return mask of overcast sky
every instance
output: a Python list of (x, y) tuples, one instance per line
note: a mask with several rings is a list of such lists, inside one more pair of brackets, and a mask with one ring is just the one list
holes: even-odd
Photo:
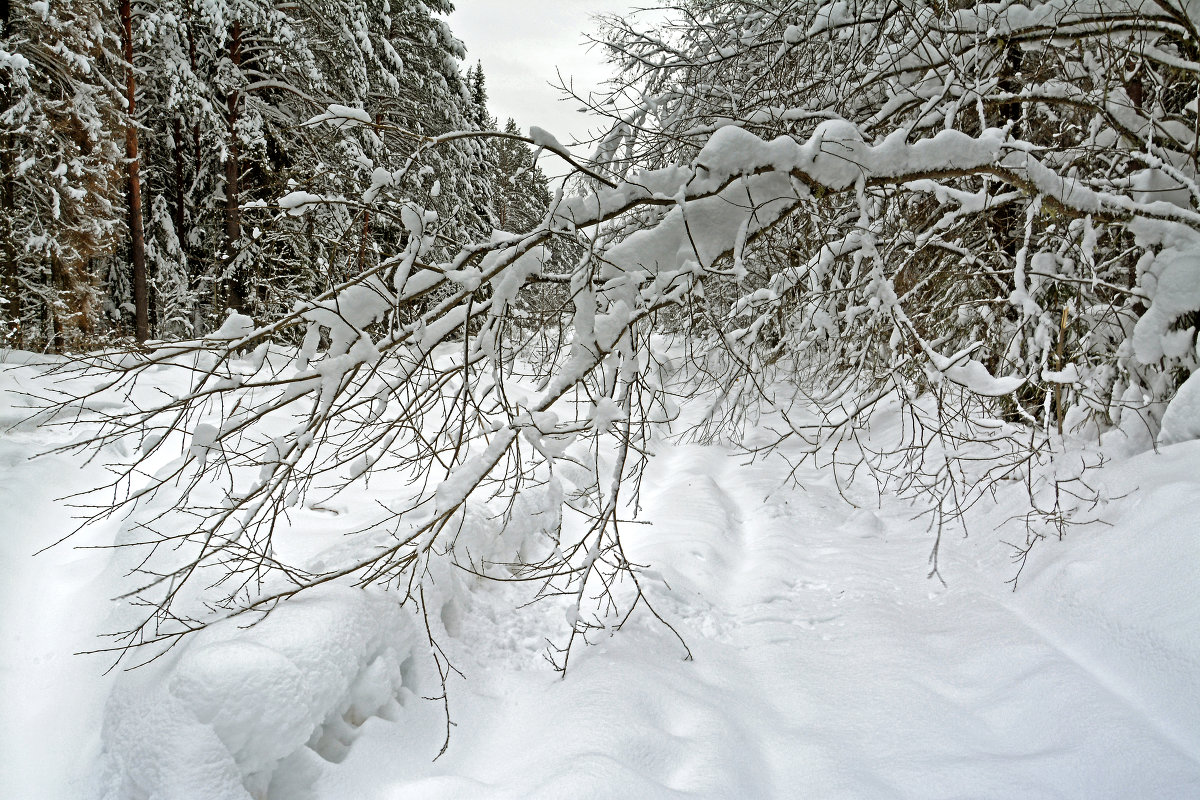
[(511, 115), (526, 132), (532, 124), (544, 128), (565, 143), (588, 132), (588, 119), (577, 111), (578, 103), (559, 101), (560, 93), (549, 85), (557, 80), (556, 67), (568, 81), (573, 78), (576, 91), (584, 95), (608, 76), (599, 48), (588, 49), (584, 33), (595, 29), (589, 18), (598, 13), (625, 14), (629, 9), (652, 4), (627, 0), (455, 0), (456, 11), (449, 18), (450, 27), (468, 48), (467, 64), (482, 62), (491, 111), (502, 122)]

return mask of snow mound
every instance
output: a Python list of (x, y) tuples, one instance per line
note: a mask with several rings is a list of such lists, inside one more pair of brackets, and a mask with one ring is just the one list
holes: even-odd
[(412, 630), (395, 599), (332, 584), (286, 602), (256, 625), (242, 628), (232, 621), (197, 634), (166, 667), (135, 671), (118, 685), (108, 704), (102, 737), (110, 779), (103, 796), (111, 800), (185, 800), (201, 797), (217, 800), (302, 800), (313, 796), (310, 787), (320, 772), (321, 759), (335, 763), (344, 757), (357, 729), (369, 717), (397, 718)]
[[(1200, 307), (1200, 250), (1193, 249), (1183, 250), (1169, 246), (1158, 254), (1143, 279), (1152, 293), (1150, 308), (1135, 324), (1132, 342), (1135, 356), (1142, 364), (1151, 364), (1164, 357), (1178, 354), (1169, 352), (1178, 348), (1179, 342), (1172, 347), (1172, 339), (1179, 337), (1178, 333), (1172, 334), (1171, 327), (1181, 316)], [(1195, 331), (1188, 331), (1188, 335), (1194, 335)]]
[(1186, 380), (1168, 405), (1163, 417), (1158, 442), (1162, 445), (1175, 444), (1200, 438), (1200, 373), (1195, 373)]

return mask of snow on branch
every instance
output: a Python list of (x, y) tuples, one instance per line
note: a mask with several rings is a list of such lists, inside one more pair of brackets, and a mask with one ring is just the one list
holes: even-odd
[[(887, 397), (898, 398), (914, 419), (912, 446), (863, 459), (932, 497), (938, 524), (970, 505), (943, 506), (961, 484), (981, 493), (1036, 458), (1007, 426), (1018, 421), (1050, 434), (1085, 416), (1120, 420), (1118, 397), (1164, 395), (1173, 367), (1195, 368), (1194, 277), (1200, 229), (1193, 111), (1167, 89), (1160, 70), (1188, 68), (1158, 54), (1175, 37), (1195, 36), (1184, 11), (1160, 4), (1147, 20), (1101, 5), (1057, 1), (1033, 6), (991, 5), (953, 11), (899, 4), (700, 4), (694, 17), (663, 34), (611, 28), (630, 69), (605, 108), (614, 125), (596, 151), (607, 161), (583, 164), (550, 134), (456, 131), (432, 138), (406, 133), (402, 163), (364, 165), (362, 192), (336, 202), (361, 209), (363, 244), (379, 248), (379, 263), (266, 325), (232, 316), (215, 336), (112, 357), (103, 386), (67, 403), (81, 409), (107, 392), (135, 392), (139, 378), (164, 365), (188, 370), (189, 389), (111, 419), (92, 445), (136, 436), (145, 459), (179, 455), (150, 469), (136, 463), (116, 477), (128, 500), (98, 511), (148, 507), (141, 543), (152, 552), (134, 594), (151, 612), (125, 632), (121, 647), (163, 641), (204, 626), (205, 607), (258, 610), (326, 581), (389, 584), (417, 603), (423, 580), (480, 519), (512, 520), (524, 486), (553, 486), (559, 514), (564, 503), (587, 521), (584, 533), (543, 543), (538, 557), (513, 555), (509, 578), (542, 583), (545, 594), (573, 599), (571, 643), (647, 600), (621, 545), (621, 521), (653, 428), (679, 416), (671, 391), (709, 399), (697, 436), (725, 435), (749, 414), (775, 415), (780, 439), (800, 435), (811, 449), (857, 436), (856, 427)], [(444, 235), (425, 158), (468, 139), (510, 139), (552, 152), (580, 170), (579, 192), (559, 194), (539, 224), (521, 233), (486, 232), (465, 243)], [(334, 495), (383, 472), (402, 476), (397, 496), (354, 531), (355, 543), (317, 566), (283, 564), (274, 543), (286, 514), (317, 489)], [(1127, 63), (1134, 34), (1156, 41), (1154, 57), (1137, 63), (1144, 99), (1140, 106), (1109, 66)], [(387, 130), (362, 109), (331, 105), (309, 122)], [(312, 213), (329, 199), (297, 189), (279, 199), (280, 219)], [(982, 441), (1008, 459), (975, 482), (970, 444)], [(658, 346), (667, 334), (687, 337), (685, 364)], [(158, 545), (184, 540), (191, 549), (181, 561), (156, 557)], [(813, 405), (816, 422), (798, 422), (789, 402)], [(491, 576), (495, 565), (464, 557), (463, 570)], [(371, 239), (369, 220), (387, 218), (390, 235)], [(981, 434), (972, 418), (1005, 420)], [(922, 460), (935, 444), (945, 457)]]

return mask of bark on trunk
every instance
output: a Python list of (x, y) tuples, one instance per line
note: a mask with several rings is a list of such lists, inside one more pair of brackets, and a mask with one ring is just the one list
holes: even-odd
[[(236, 258), (236, 244), (240, 238), (240, 157), (237, 136), (237, 127), (241, 95), (237, 90), (232, 90), (227, 98), (229, 137), (225, 166), (226, 226), (226, 246), (229, 259)], [(230, 306), (235, 310), (244, 311), (248, 287), (244, 286), (245, 276), (235, 269), (230, 276), (228, 297)], [(231, 27), (229, 52), (230, 60), (236, 69), (241, 64), (241, 22), (235, 21)]]
[(128, 210), (130, 234), (130, 253), (135, 312), (135, 337), (139, 343), (149, 338), (149, 300), (145, 258), (145, 247), (139, 165), (139, 145), (135, 119), (135, 105), (136, 79), (133, 67), (133, 40), (131, 0), (121, 0), (120, 7), (124, 53), (126, 64), (126, 93), (128, 120), (126, 131), (126, 145), (128, 165)]
[[(63, 304), (48, 301), (45, 306), (51, 332), (49, 344), (52, 352), (56, 354), (63, 354), (66, 348), (65, 328), (62, 317), (63, 313)], [(50, 263), (50, 286), (59, 299), (65, 299), (70, 286), (70, 282), (63, 272), (63, 266), (57, 255), (52, 253), (49, 257)]]

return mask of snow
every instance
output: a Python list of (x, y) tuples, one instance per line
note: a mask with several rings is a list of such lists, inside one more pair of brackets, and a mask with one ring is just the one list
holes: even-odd
[(231, 311), (218, 329), (210, 334), (208, 338), (215, 339), (236, 340), (241, 339), (253, 333), (256, 328), (253, 318), (246, 315)]
[[(1155, 514), (1145, 518), (1132, 498), (1113, 513), (1116, 528), (1048, 552), (1015, 595), (1005, 586), (1006, 550), (990, 536), (960, 543), (945, 569), (949, 587), (926, 581), (918, 555), (929, 541), (898, 508), (849, 509), (827, 472), (803, 471), (804, 492), (779, 493), (779, 466), (768, 462), (748, 467), (722, 448), (685, 446), (666, 452), (648, 482), (647, 510), (657, 524), (637, 538), (631, 557), (656, 563), (672, 589), (668, 608), (696, 657), (684, 663), (677, 643), (650, 624), (628, 629), (587, 650), (564, 682), (530, 668), (532, 639), (528, 621), (502, 622), (488, 615), (459, 631), (454, 652), (469, 679), (457, 687), (455, 744), (436, 764), (420, 725), (363, 740), (319, 784), (324, 797), (379, 797), (397, 793), (428, 798), (620, 797), (1134, 797), (1184, 797), (1200, 776), (1200, 732), (1191, 713), (1200, 691), (1193, 585), (1199, 548), (1185, 520), (1169, 516), (1196, 504), (1195, 480), (1155, 496)], [(1196, 449), (1163, 456), (1147, 455), (1113, 472), (1114, 485), (1129, 486), (1152, 470), (1169, 480), (1200, 454)], [(433, 720), (425, 720), (425, 737), (435, 734)]]
[[(237, 617), (194, 636), (143, 669), (104, 674), (105, 658), (69, 655), (107, 643), (92, 637), (121, 621), (113, 597), (128, 567), (120, 554), (61, 546), (34, 558), (32, 553), (70, 530), (72, 510), (54, 498), (104, 481), (106, 469), (65, 453), (28, 461), (31, 454), (79, 437), (81, 428), (22, 425), (21, 394), (0, 395), (0, 523), (1, 681), (0, 796), (51, 800), (89, 798), (343, 799), (589, 797), (789, 798), (1188, 797), (1200, 781), (1200, 602), (1195, 591), (1200, 561), (1200, 446), (1184, 428), (1197, 417), (1191, 381), (1165, 414), (1160, 447), (1128, 458), (1107, 450), (1110, 462), (1090, 475), (1103, 525), (1077, 527), (1035, 546), (1013, 592), (1011, 547), (1024, 533), (1002, 522), (1028, 508), (1028, 488), (1016, 481), (972, 511), (970, 537), (944, 532), (939, 580), (926, 578), (931, 533), (908, 504), (808, 461), (786, 482), (796, 452), (751, 460), (726, 445), (660, 441), (642, 485), (640, 523), (624, 525), (623, 543), (657, 609), (677, 628), (695, 659), (686, 662), (680, 641), (646, 613), (576, 649), (564, 680), (543, 662), (545, 637), (561, 635), (567, 598), (523, 607), (527, 586), (486, 582), (433, 561), (427, 621), (389, 593), (329, 585), (284, 601), (266, 618)], [(488, 507), (468, 498), (456, 550), (498, 564), (533, 540), (548, 548), (588, 523), (578, 515), (553, 516), (565, 489), (556, 481), (519, 496), (515, 536), (498, 537)], [(316, 506), (296, 505), (286, 522), (309, 550), (336, 564), (343, 536), (399, 487), (383, 472), (370, 485)], [(439, 685), (426, 637), (426, 623), (456, 669), (449, 682), (450, 746), (435, 762), (446, 728)], [(43, 368), (28, 354), (6, 354), (0, 361), (0, 389), (30, 391)], [(437, 505), (454, 505), (497, 447), (482, 448), (457, 470)], [(137, 532), (120, 519), (85, 529), (76, 545), (100, 545)], [(146, 391), (178, 392), (187, 381), (164, 370)], [(619, 409), (599, 402), (589, 412), (597, 425), (621, 418)], [(549, 431), (556, 419), (530, 416)]]
[(535, 146), (540, 148), (544, 148), (556, 153), (569, 153), (554, 135), (542, 128), (533, 125), (530, 129), (530, 138)]
[(325, 586), (299, 597), (248, 629), (233, 621), (206, 630), (187, 643), (166, 669), (148, 668), (119, 680), (106, 707), (103, 740), (111, 776), (109, 797), (217, 797), (241, 800), (248, 797), (301, 800), (293, 770), (312, 772), (317, 758), (338, 759), (365, 719), (382, 714), (396, 716), (404, 682), (400, 666), (409, 655), (413, 623), (401, 612), (397, 601), (343, 586)]
[[(95, 632), (107, 628), (112, 585), (105, 579), (107, 561), (104, 552), (57, 548), (35, 556), (35, 552), (74, 528), (74, 510), (53, 500), (60, 495), (103, 480), (104, 467), (64, 455), (29, 461), (33, 453), (69, 442), (73, 435), (67, 429), (41, 428), (22, 422), (29, 414), (22, 399), (11, 392), (35, 391), (46, 357), (0, 349), (0, 513), (0, 634), (5, 644), (0, 649), (0, 697), (4, 698), (0, 721), (0, 797), (53, 799), (86, 797), (95, 780), (104, 704), (111, 681), (102, 674), (107, 664), (103, 659), (71, 655), (96, 646)], [(99, 528), (84, 532), (76, 545), (104, 545), (113, 531)]]
[(1046, 382), (1050, 383), (1071, 384), (1079, 382), (1080, 378), (1079, 370), (1075, 364), (1068, 364), (1063, 370), (1052, 370), (1044, 369), (1041, 374), (1041, 379)]
[(314, 206), (325, 202), (324, 197), (302, 190), (295, 190), (279, 198), (278, 205), (290, 216), (298, 217), (302, 216)]
[(392, 172), (381, 167), (375, 167), (372, 172), (370, 187), (364, 191), (361, 197), (363, 203), (368, 204), (373, 203), (379, 196), (383, 189), (393, 185), (395, 181)]
[(1200, 439), (1200, 380), (1199, 373), (1195, 373), (1183, 383), (1167, 406), (1162, 418), (1158, 441), (1162, 445), (1176, 444), (1182, 442)]
[(936, 369), (948, 379), (978, 395), (996, 397), (1009, 394), (1020, 388), (1025, 382), (1024, 378), (1017, 376), (994, 377), (982, 363), (975, 359), (969, 358), (969, 354), (976, 348), (972, 347), (949, 357), (943, 356), (927, 347), (927, 354)]
[(1164, 342), (1168, 337), (1171, 325), (1183, 314), (1200, 308), (1200, 246), (1183, 250), (1170, 246), (1159, 252), (1148, 269), (1142, 276), (1142, 284), (1148, 288), (1152, 299), (1149, 309), (1137, 320), (1132, 339), (1136, 358), (1144, 364), (1153, 363), (1164, 356)]
[(482, 453), (471, 457), (467, 462), (454, 468), (436, 490), (436, 505), (439, 513), (445, 513), (453, 510), (463, 503), (471, 490), (503, 457), (508, 447), (516, 437), (516, 433), (509, 428), (496, 434)]
[(330, 122), (342, 126), (369, 125), (373, 123), (371, 115), (365, 110), (338, 104), (329, 104), (325, 112), (306, 121), (304, 125), (314, 125), (323, 122)]

